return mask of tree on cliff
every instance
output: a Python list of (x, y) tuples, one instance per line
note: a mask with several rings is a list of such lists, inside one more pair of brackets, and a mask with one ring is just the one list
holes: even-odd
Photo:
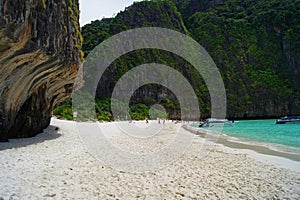
[[(228, 105), (228, 117), (236, 118), (251, 117), (255, 118), (272, 117), (289, 114), (300, 114), (300, 108), (300, 1), (290, 0), (285, 1), (277, 0), (263, 0), (259, 1), (249, 0), (177, 0), (169, 1), (158, 0), (154, 1), (146, 1), (135, 3), (119, 14), (114, 18), (99, 20), (93, 22), (83, 27), (82, 32), (84, 38), (83, 49), (87, 54), (97, 45), (108, 37), (125, 30), (141, 27), (158, 26), (172, 29), (182, 32), (191, 36), (205, 48), (215, 61), (223, 77), (227, 91)], [(110, 71), (105, 74), (106, 78), (110, 83), (104, 83), (100, 81), (98, 96), (103, 97), (109, 97), (114, 85), (121, 76), (130, 69), (144, 62), (156, 62), (174, 66), (178, 70), (191, 82), (198, 96), (202, 110), (209, 116), (209, 96), (206, 87), (200, 77), (196, 76), (191, 66), (183, 60), (166, 52), (141, 50), (124, 56), (111, 65)], [(160, 91), (157, 87), (149, 86), (145, 91)], [(170, 100), (175, 100), (170, 93), (169, 93)], [(140, 99), (137, 95), (134, 99)]]

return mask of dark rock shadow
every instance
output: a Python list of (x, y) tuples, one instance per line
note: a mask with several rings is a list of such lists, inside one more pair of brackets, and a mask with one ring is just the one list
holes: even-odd
[(36, 136), (31, 138), (12, 139), (9, 140), (9, 142), (0, 142), (0, 151), (3, 150), (18, 148), (25, 147), (27, 146), (36, 144), (41, 143), (45, 141), (52, 140), (59, 138), (59, 137), (63, 135), (59, 133), (59, 128), (55, 126), (51, 126), (51, 124), (48, 128), (44, 129), (44, 131)]

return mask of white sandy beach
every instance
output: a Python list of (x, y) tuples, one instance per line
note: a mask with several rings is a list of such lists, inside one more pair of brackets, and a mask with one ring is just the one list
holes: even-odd
[[(151, 171), (139, 172), (129, 172), (118, 170), (111, 166), (98, 160), (91, 154), (79, 135), (74, 122), (52, 119), (51, 126), (35, 138), (12, 140), (8, 143), (0, 143), (0, 198), (9, 199), (300, 199), (300, 163), (284, 158), (273, 156), (268, 156), (248, 150), (235, 149), (226, 147), (221, 144), (216, 144), (206, 157), (202, 157), (199, 153), (199, 144), (203, 144), (203, 138), (197, 136), (184, 154), (169, 164)], [(174, 135), (174, 131), (182, 125), (175, 125), (170, 122), (165, 125), (162, 133), (144, 143), (139, 138), (134, 142), (119, 132), (114, 123), (105, 123), (100, 125), (111, 143), (117, 146), (124, 151), (133, 152), (140, 154), (151, 152), (163, 148)], [(180, 129), (183, 135), (191, 136), (190, 132)], [(60, 127), (57, 132), (54, 127)]]

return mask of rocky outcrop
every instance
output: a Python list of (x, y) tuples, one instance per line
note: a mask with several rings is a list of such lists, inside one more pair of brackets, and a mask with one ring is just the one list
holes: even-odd
[(58, 103), (64, 100), (70, 96), (75, 79), (81, 60), (81, 38), (78, 19), (79, 17), (78, 0), (0, 0), (0, 140), (5, 141), (11, 138), (29, 137), (34, 136), (40, 132), (49, 125), (52, 109)]

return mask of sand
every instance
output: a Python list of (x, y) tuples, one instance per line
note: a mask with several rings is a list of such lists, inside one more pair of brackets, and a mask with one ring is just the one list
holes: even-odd
[[(98, 159), (84, 142), (77, 130), (74, 122), (52, 119), (51, 126), (35, 138), (12, 140), (8, 143), (0, 143), (0, 197), (7, 199), (300, 199), (300, 163), (284, 157), (267, 155), (248, 149), (232, 148), (222, 144), (206, 141), (200, 137), (196, 136), (187, 150), (180, 155), (170, 163), (158, 165), (157, 169), (145, 171), (132, 169), (128, 171), (120, 169), (116, 171), (116, 165), (111, 165)], [(176, 129), (188, 140), (195, 136), (181, 128), (181, 124), (174, 125), (169, 121), (164, 127), (161, 134), (147, 140), (139, 138), (129, 140), (132, 137), (121, 133), (115, 123), (104, 123), (99, 125), (109, 141), (123, 151), (131, 153), (138, 156), (163, 149), (176, 134)], [(210, 149), (209, 153), (203, 158), (203, 145)], [(104, 156), (110, 153), (104, 147), (104, 152), (98, 155)], [(144, 122), (135, 122), (144, 128)], [(57, 132), (54, 127), (60, 127)], [(111, 157), (107, 156), (106, 161)]]

